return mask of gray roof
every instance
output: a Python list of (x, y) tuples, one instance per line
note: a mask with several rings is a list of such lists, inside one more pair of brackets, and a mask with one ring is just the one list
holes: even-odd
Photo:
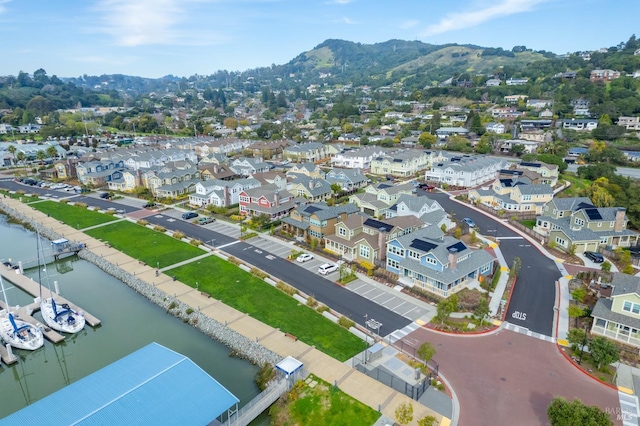
[(294, 145), (286, 148), (283, 150), (286, 152), (292, 153), (293, 152), (297, 153), (306, 152), (317, 150), (323, 148), (324, 145), (322, 143), (310, 142), (309, 143), (299, 144)]
[(431, 199), (426, 196), (419, 197), (407, 194), (402, 194), (391, 208), (393, 210), (397, 210), (397, 206), (402, 203), (406, 205), (408, 209), (414, 212), (418, 212), (425, 204), (431, 207), (435, 204), (442, 208), (437, 201)]
[(634, 293), (640, 296), (640, 277), (619, 273), (613, 273), (613, 278), (611, 282), (611, 286), (613, 287), (612, 296), (615, 296)]
[(447, 213), (443, 210), (438, 210), (427, 213), (426, 213), (421, 216), (420, 215), (420, 220), (429, 225), (435, 225), (439, 223), (445, 218), (447, 217)]
[(310, 216), (314, 214), (321, 220), (326, 220), (334, 218), (343, 213), (351, 214), (356, 213), (360, 210), (353, 204), (349, 203), (335, 206), (329, 206), (325, 203), (312, 203), (312, 204), (296, 207), (302, 216)]
[(522, 184), (518, 186), (521, 194), (525, 195), (548, 194), (553, 193), (553, 189), (550, 185), (546, 184)]
[(289, 216), (285, 217), (280, 221), (289, 224), (297, 228), (304, 230), (308, 229), (310, 227), (310, 223), (309, 222), (305, 222), (293, 219)]
[(475, 250), (465, 259), (458, 262), (455, 269), (446, 268), (444, 271), (439, 271), (423, 265), (419, 261), (411, 259), (403, 259), (400, 263), (401, 267), (417, 272), (425, 276), (447, 284), (452, 283), (459, 279), (463, 278), (474, 271), (487, 264), (495, 261), (495, 258), (488, 252), (484, 250)]
[(592, 204), (591, 200), (587, 197), (573, 197), (569, 198), (554, 198), (552, 202), (554, 203), (557, 209), (565, 211), (569, 210), (573, 211), (577, 210), (577, 206), (582, 203)]
[(299, 184), (304, 186), (306, 190), (310, 193), (312, 197), (323, 196), (321, 195), (331, 194), (332, 190), (331, 191), (330, 183), (323, 179), (311, 178), (303, 174), (293, 173), (289, 175), (294, 178), (291, 183), (292, 185)]
[(571, 217), (565, 217), (557, 219), (547, 216), (540, 216), (539, 219), (550, 222), (560, 227), (560, 230), (570, 238), (572, 242), (581, 241), (599, 241), (603, 238), (613, 236), (630, 236), (637, 235), (637, 232), (629, 229), (624, 229), (620, 231), (616, 231), (612, 229), (600, 231), (594, 231), (588, 228), (584, 227), (579, 230), (572, 230), (570, 225)]
[(591, 314), (595, 318), (600, 318), (637, 329), (640, 329), (640, 319), (614, 312), (611, 309), (613, 301), (609, 299), (599, 298)]

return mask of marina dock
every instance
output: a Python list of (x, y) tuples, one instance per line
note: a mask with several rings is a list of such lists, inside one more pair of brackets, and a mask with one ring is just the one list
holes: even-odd
[[(40, 303), (34, 302), (12, 310), (16, 317), (24, 321), (41, 329), (44, 337), (48, 340), (55, 344), (64, 340), (65, 336), (52, 329), (32, 316), (32, 313), (40, 309)], [(30, 278), (20, 273), (19, 269), (14, 269), (3, 264), (0, 264), (0, 274), (4, 280), (25, 291), (34, 297), (38, 297), (41, 293), (41, 286)], [(90, 326), (95, 327), (101, 324), (100, 320), (94, 316), (84, 311), (77, 306), (60, 295), (56, 295), (55, 299), (58, 303), (67, 304), (73, 309), (77, 311), (82, 312), (86, 322)], [(5, 346), (0, 346), (0, 358), (5, 364), (9, 365), (17, 362), (17, 358), (14, 354), (9, 352)], [(5, 303), (0, 300), (0, 308), (6, 309)], [(42, 287), (42, 291), (48, 293), (49, 290)]]

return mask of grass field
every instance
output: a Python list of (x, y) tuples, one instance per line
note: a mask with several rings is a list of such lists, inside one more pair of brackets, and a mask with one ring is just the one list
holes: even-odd
[(235, 265), (216, 257), (209, 257), (171, 270), (167, 273), (176, 276), (180, 281), (194, 287), (197, 280), (199, 290), (209, 293), (212, 297), (273, 327), (294, 335), (302, 341), (341, 361), (345, 361), (365, 348), (365, 343), (351, 333), (327, 319), (312, 309), (299, 304), (296, 300), (247, 272), (240, 269)]
[[(332, 386), (313, 375), (309, 375), (309, 384), (302, 382), (297, 383), (289, 394), (290, 404), (284, 405), (280, 402), (276, 403), (269, 411), (273, 424), (329, 426), (336, 425), (372, 425), (380, 417), (380, 413), (349, 396), (336, 387)], [(308, 385), (315, 382), (313, 387)]]
[(83, 207), (50, 201), (31, 204), (32, 207), (55, 218), (76, 229), (81, 229), (117, 220), (118, 218), (94, 211), (89, 210)]
[(158, 265), (162, 268), (206, 253), (196, 247), (178, 240), (166, 235), (127, 221), (124, 221), (89, 230), (85, 233), (97, 239), (109, 242), (111, 246), (124, 253), (149, 265), (154, 266)]
[(0, 191), (2, 194), (12, 198), (17, 199), (26, 204), (31, 202), (38, 201), (41, 199), (37, 196), (27, 196), (22, 193), (15, 193), (11, 194), (7, 191), (3, 190), (4, 191)]
[(582, 179), (573, 174), (566, 173), (561, 175), (560, 178), (565, 180), (571, 182), (571, 186), (564, 190), (560, 192), (557, 196), (562, 198), (567, 197), (576, 197), (581, 196), (582, 191), (587, 187), (592, 185), (591, 181), (586, 179)]

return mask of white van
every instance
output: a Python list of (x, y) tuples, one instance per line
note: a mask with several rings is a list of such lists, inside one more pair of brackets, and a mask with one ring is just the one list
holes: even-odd
[(325, 263), (319, 267), (318, 272), (319, 273), (323, 275), (325, 275), (329, 274), (338, 270), (338, 265), (330, 263)]

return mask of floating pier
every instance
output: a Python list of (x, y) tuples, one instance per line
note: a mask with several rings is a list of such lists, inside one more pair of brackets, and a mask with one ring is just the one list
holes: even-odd
[[(42, 286), (25, 275), (21, 274), (19, 269), (15, 269), (4, 264), (0, 264), (0, 274), (5, 280), (10, 282), (15, 286), (30, 294), (36, 298), (42, 293), (48, 294), (49, 289)], [(12, 312), (19, 318), (41, 329), (45, 338), (53, 343), (58, 343), (64, 340), (64, 336), (41, 322), (31, 315), (40, 308), (39, 300), (35, 298), (33, 303), (13, 309)], [(99, 319), (83, 310), (73, 303), (61, 296), (56, 294), (54, 299), (61, 304), (67, 304), (73, 309), (83, 314), (86, 324), (95, 327), (102, 323)], [(12, 364), (18, 360), (6, 347), (0, 347), (0, 358), (6, 364)], [(5, 303), (0, 301), (0, 307), (6, 309)]]

